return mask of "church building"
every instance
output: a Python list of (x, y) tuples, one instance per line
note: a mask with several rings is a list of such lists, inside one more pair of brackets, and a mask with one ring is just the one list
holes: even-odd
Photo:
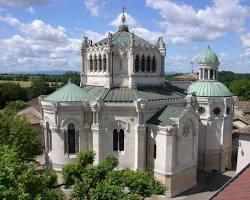
[(82, 43), (81, 52), (82, 61), (81, 72), (81, 84), (78, 86), (70, 82), (55, 92), (41, 99), (41, 103), (43, 110), (42, 122), (45, 136), (45, 151), (47, 163), (53, 170), (60, 171), (63, 166), (74, 161), (78, 152), (93, 150), (96, 154), (95, 164), (97, 164), (108, 155), (115, 155), (119, 160), (119, 169), (127, 168), (149, 171), (166, 186), (169, 197), (179, 194), (195, 185), (197, 170), (210, 171), (223, 171), (230, 166), (232, 121), (233, 117), (233, 101), (232, 96), (227, 87), (217, 81), (217, 72), (219, 63), (218, 58), (213, 51), (209, 48), (202, 54), (199, 60), (199, 80), (191, 85), (186, 93), (179, 88), (165, 84), (165, 72), (166, 46), (161, 36), (155, 45), (129, 31), (125, 16), (123, 11), (121, 23), (117, 32), (108, 34), (107, 38), (95, 43), (85, 37)]

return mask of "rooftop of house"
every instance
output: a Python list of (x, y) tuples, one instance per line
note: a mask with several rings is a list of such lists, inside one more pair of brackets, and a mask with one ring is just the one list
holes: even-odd
[(250, 113), (250, 102), (248, 101), (237, 101), (236, 100), (235, 105), (237, 108), (237, 109), (241, 109), (245, 112), (243, 113)]
[(173, 80), (180, 81), (193, 81), (191, 82), (196, 81), (198, 80), (198, 74), (196, 73), (188, 73), (186, 74), (185, 74), (178, 76), (173, 77)]
[(231, 179), (217, 192), (209, 199), (211, 200), (238, 200), (249, 199), (250, 197), (250, 163), (237, 174)]

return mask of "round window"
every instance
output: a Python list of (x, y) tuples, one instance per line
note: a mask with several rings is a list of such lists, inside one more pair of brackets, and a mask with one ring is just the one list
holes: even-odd
[(199, 114), (204, 115), (206, 110), (205, 109), (203, 106), (199, 106), (199, 108), (197, 110)]

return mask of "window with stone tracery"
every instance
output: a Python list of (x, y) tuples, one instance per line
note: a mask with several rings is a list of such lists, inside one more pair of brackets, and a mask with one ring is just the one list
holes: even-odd
[(113, 132), (113, 151), (124, 151), (124, 130), (122, 129), (119, 130), (119, 133), (117, 129), (114, 129)]
[(76, 135), (75, 128), (74, 124), (69, 124), (68, 127), (68, 153), (76, 153)]

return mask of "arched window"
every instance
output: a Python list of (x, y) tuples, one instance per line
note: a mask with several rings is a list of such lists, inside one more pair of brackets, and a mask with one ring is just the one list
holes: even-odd
[(122, 128), (119, 133), (119, 151), (124, 151), (124, 131)]
[(103, 71), (106, 71), (107, 69), (107, 61), (106, 54), (104, 54), (103, 59)]
[(113, 132), (113, 151), (118, 151), (118, 133), (117, 129), (114, 129)]
[(155, 56), (153, 56), (152, 63), (152, 72), (156, 72), (156, 61)]
[(52, 149), (52, 134), (51, 130), (49, 126), (49, 124), (47, 121), (46, 126), (46, 149), (49, 151), (53, 150)]
[(68, 153), (76, 153), (76, 135), (75, 128), (74, 124), (69, 124), (68, 127)]
[(146, 69), (147, 72), (150, 72), (150, 56), (147, 56)]
[(139, 57), (140, 56), (136, 55), (135, 64), (135, 72), (139, 72)]
[(114, 129), (113, 134), (113, 151), (124, 151), (124, 130), (122, 129), (120, 129), (119, 134), (117, 129)]
[(98, 71), (102, 71), (102, 58), (100, 54), (99, 55), (99, 62)]
[(94, 71), (97, 71), (97, 56), (95, 54), (94, 59)]
[(144, 72), (145, 72), (145, 58), (143, 54), (141, 61), (141, 71)]
[(90, 55), (89, 62), (89, 66), (91, 73), (93, 70), (93, 60), (92, 55)]

